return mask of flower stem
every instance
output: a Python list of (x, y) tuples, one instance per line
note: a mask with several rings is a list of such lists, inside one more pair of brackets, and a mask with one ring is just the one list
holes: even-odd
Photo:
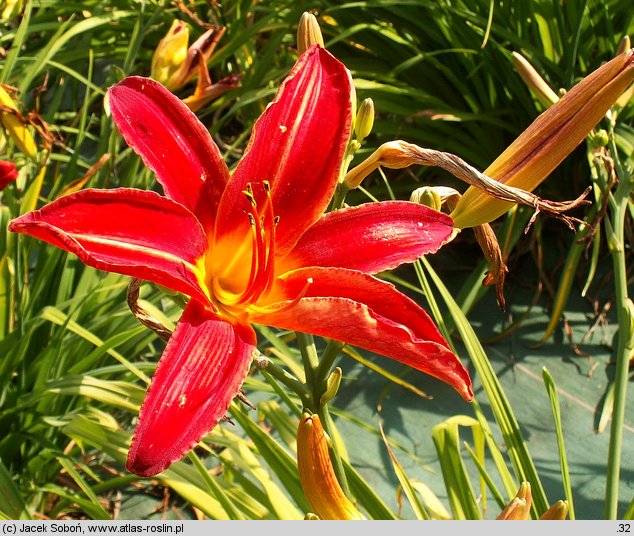
[(339, 183), (335, 191), (332, 202), (331, 210), (337, 210), (343, 207), (347, 194), (349, 190), (344, 183)]
[(305, 372), (306, 380), (306, 385), (308, 389), (312, 394), (310, 409), (316, 413), (319, 403), (319, 395), (316, 394), (315, 375), (319, 362), (313, 336), (302, 332), (296, 332), (297, 340)]
[(315, 380), (321, 384), (322, 393), (326, 386), (326, 383), (331, 372), (335, 361), (345, 345), (345, 343), (335, 340), (329, 340), (328, 344), (322, 355), (315, 373)]
[(269, 376), (275, 379), (293, 391), (301, 398), (303, 403), (304, 403), (310, 400), (311, 394), (306, 385), (301, 382), (283, 368), (274, 363), (266, 357), (262, 356), (256, 359), (256, 366), (265, 376)]
[(616, 369), (614, 383), (614, 402), (611, 425), (607, 472), (605, 514), (606, 519), (618, 519), (617, 514), (624, 419), (625, 413), (629, 360), (633, 336), (631, 302), (628, 297), (627, 286), (627, 276), (625, 255), (624, 232), (626, 214), (630, 194), (634, 188), (634, 175), (627, 175), (619, 161), (613, 131), (610, 132), (610, 149), (619, 181), (614, 197), (615, 202), (611, 221), (605, 218), (606, 233), (614, 270), (615, 300), (618, 324), (618, 339), (616, 359)]

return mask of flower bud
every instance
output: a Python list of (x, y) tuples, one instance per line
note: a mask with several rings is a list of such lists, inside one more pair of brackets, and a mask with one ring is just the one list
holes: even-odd
[(340, 386), (342, 377), (342, 371), (340, 367), (336, 367), (333, 371), (329, 376), (327, 380), (326, 388), (325, 392), (321, 395), (320, 400), (320, 404), (324, 405), (334, 398), (336, 395)]
[(297, 436), (297, 447), (298, 467), (301, 484), (307, 499), (314, 511), (321, 519), (332, 520), (359, 520), (366, 519), (346, 496), (337, 480), (330, 457), (326, 437), (318, 415), (305, 412), (300, 421)]
[(496, 520), (528, 520), (529, 518), (532, 499), (530, 484), (527, 482), (522, 482), (519, 490), (516, 496), (498, 516)]
[(545, 513), (540, 516), (539, 520), (565, 520), (569, 509), (568, 502), (566, 501), (559, 500), (550, 507)]
[(347, 173), (343, 181), (343, 183), (348, 190), (357, 188), (366, 177), (380, 166), (384, 166), (393, 169), (400, 169), (416, 163), (416, 159), (409, 150), (410, 144), (399, 140), (384, 143), (365, 160)]
[(443, 203), (438, 192), (432, 187), (422, 187), (413, 191), (410, 197), (410, 201), (426, 206), (440, 212)]
[[(623, 109), (627, 106), (634, 96), (634, 83), (619, 97), (615, 104), (616, 111)], [(621, 40), (618, 47), (616, 55), (618, 56), (628, 51), (631, 47), (630, 39), (628, 35), (625, 35)]]
[(299, 54), (302, 54), (312, 46), (316, 44), (323, 48), (324, 44), (323, 37), (317, 19), (312, 13), (304, 12), (300, 19), (297, 32), (297, 47)]
[(521, 54), (513, 51), (512, 56), (513, 63), (518, 73), (529, 89), (542, 104), (547, 108), (559, 100), (558, 96), (537, 71)]
[(182, 21), (175, 20), (166, 36), (158, 45), (152, 61), (152, 77), (163, 84), (171, 91), (176, 91), (201, 74), (200, 64), (203, 63), (208, 76), (206, 65), (211, 55), (227, 28), (222, 27), (212, 27), (202, 34), (192, 45), (188, 47), (189, 33), (186, 24)]
[[(634, 80), (634, 50), (629, 50), (603, 65), (586, 77), (543, 113), (484, 171), (485, 175), (503, 184), (519, 188), (529, 192), (536, 188), (583, 140)], [(471, 186), (463, 195), (452, 215), (457, 228), (471, 227), (492, 221), (513, 207), (511, 202), (494, 199), (478, 188)]]
[(151, 68), (151, 77), (162, 84), (167, 86), (171, 78), (178, 70), (185, 60), (187, 55), (189, 38), (189, 32), (186, 22), (175, 19), (167, 33), (159, 42), (152, 57)]
[(605, 129), (598, 129), (597, 131), (593, 132), (589, 135), (589, 142), (592, 147), (596, 148), (608, 146), (607, 145), (609, 141), (609, 136)]
[(6, 0), (2, 3), (3, 5), (2, 11), (0, 17), (3, 23), (8, 24), (16, 17), (20, 14), (24, 7), (24, 0)]
[(33, 160), (37, 159), (37, 146), (26, 124), (26, 120), (18, 109), (14, 100), (4, 88), (0, 85), (0, 107), (3, 109), (0, 112), (0, 122), (7, 135), (18, 147), (23, 154)]
[(621, 40), (617, 49), (616, 55), (618, 56), (619, 55), (624, 53), (630, 49), (631, 47), (630, 39), (629, 35), (625, 35)]
[(361, 105), (357, 114), (354, 127), (356, 135), (356, 139), (360, 142), (364, 140), (369, 135), (372, 130), (374, 119), (374, 104), (372, 98), (366, 98)]

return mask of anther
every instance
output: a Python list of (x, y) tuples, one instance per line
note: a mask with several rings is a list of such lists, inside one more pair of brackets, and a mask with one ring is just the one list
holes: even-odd
[(251, 205), (254, 209), (258, 207), (257, 206), (255, 199), (251, 190), (247, 190), (243, 190), (242, 192), (245, 196)]

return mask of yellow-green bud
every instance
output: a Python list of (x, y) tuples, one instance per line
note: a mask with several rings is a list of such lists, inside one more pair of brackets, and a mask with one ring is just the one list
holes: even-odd
[(304, 12), (300, 19), (297, 32), (297, 46), (299, 54), (302, 54), (313, 45), (318, 44), (323, 48), (324, 44), (323, 37), (317, 19), (312, 13)]
[(596, 148), (601, 147), (606, 147), (609, 141), (609, 136), (606, 130), (600, 129), (595, 132), (590, 133), (589, 137), (589, 141), (592, 146)]
[(3, 6), (2, 12), (0, 17), (2, 21), (6, 24), (11, 23), (14, 18), (17, 17), (24, 7), (24, 0), (6, 0), (2, 2)]
[(436, 192), (434, 188), (428, 187), (422, 187), (413, 191), (410, 197), (410, 201), (429, 207), (435, 210), (440, 211), (442, 205), (442, 201), (440, 195)]
[(11, 95), (0, 85), (0, 104), (4, 109), (0, 114), (0, 124), (6, 134), (18, 147), (24, 155), (33, 160), (37, 160), (37, 146), (29, 130), (26, 120), (18, 109), (15, 101)]
[(350, 153), (354, 154), (354, 153), (360, 149), (361, 145), (358, 140), (354, 139), (350, 141), (349, 148)]
[(330, 375), (327, 380), (326, 388), (325, 392), (321, 395), (320, 400), (320, 404), (323, 405), (325, 404), (335, 397), (338, 391), (341, 382), (342, 376), (342, 371), (340, 367), (336, 367)]
[(151, 64), (151, 77), (162, 84), (167, 85), (171, 77), (175, 74), (186, 59), (188, 49), (189, 31), (186, 22), (175, 19), (167, 33), (159, 42), (154, 53)]
[(370, 133), (372, 131), (374, 120), (374, 104), (372, 98), (366, 98), (361, 105), (356, 116), (355, 125), (355, 129), (356, 137), (359, 142), (363, 141)]

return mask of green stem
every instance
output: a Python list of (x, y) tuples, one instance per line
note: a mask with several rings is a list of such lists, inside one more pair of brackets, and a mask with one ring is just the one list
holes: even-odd
[(312, 396), (309, 405), (309, 409), (314, 412), (318, 412), (320, 394), (317, 393), (317, 389), (315, 383), (315, 376), (319, 361), (315, 345), (313, 335), (301, 332), (296, 332), (297, 340), (305, 372), (306, 380), (306, 387)]
[[(282, 387), (279, 384), (273, 376), (265, 370), (260, 371), (271, 386), (274, 390), (287, 406), (291, 412), (295, 414), (296, 417), (301, 418), (302, 414), (301, 410)], [(302, 404), (304, 404), (303, 397), (302, 398)]]
[(619, 209), (614, 222), (614, 228), (608, 236), (613, 263), (616, 299), (615, 299), (618, 324), (618, 341), (616, 359), (616, 370), (614, 382), (614, 402), (611, 426), (606, 489), (606, 519), (617, 519), (618, 492), (620, 471), (621, 454), (628, 374), (629, 358), (628, 345), (631, 335), (630, 315), (627, 305), (627, 279), (623, 238), (624, 217), (627, 199), (619, 204)]
[(268, 360), (265, 367), (261, 369), (261, 372), (277, 392), (281, 395), (276, 386), (277, 385), (270, 380), (277, 380), (297, 394), (301, 399), (303, 404), (305, 404), (311, 399), (311, 394), (307, 387), (283, 368)]
[(343, 183), (339, 183), (337, 186), (333, 197), (331, 210), (337, 210), (343, 207), (347, 194), (349, 190)]
[(614, 400), (608, 456), (605, 513), (605, 519), (618, 520), (617, 514), (622, 446), (628, 377), (629, 353), (632, 337), (632, 321), (627, 290), (627, 276), (625, 256), (624, 230), (628, 199), (634, 185), (634, 176), (627, 176), (619, 163), (612, 131), (610, 147), (615, 164), (615, 168), (620, 181), (614, 196), (616, 204), (611, 225), (609, 219), (605, 217), (606, 234), (613, 263), (615, 292), (615, 300), (618, 324), (618, 341), (616, 359), (616, 368), (614, 384)]
[(321, 390), (322, 394), (329, 376), (332, 371), (335, 361), (346, 343), (334, 340), (330, 340), (320, 359), (319, 364), (315, 372), (315, 381), (320, 384), (319, 386)]

